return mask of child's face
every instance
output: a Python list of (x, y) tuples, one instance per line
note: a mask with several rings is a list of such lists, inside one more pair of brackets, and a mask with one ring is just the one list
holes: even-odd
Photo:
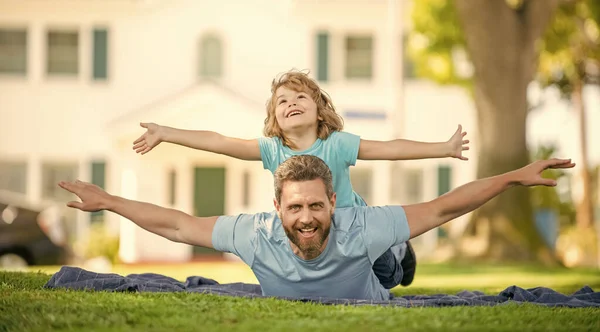
[(294, 130), (305, 128), (309, 129), (316, 128), (318, 118), (317, 105), (311, 97), (309, 93), (302, 91), (298, 92), (281, 85), (276, 91), (276, 101), (275, 116), (279, 126), (284, 133)]

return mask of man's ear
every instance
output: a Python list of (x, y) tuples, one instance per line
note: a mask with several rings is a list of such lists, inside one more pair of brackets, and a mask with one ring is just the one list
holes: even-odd
[(280, 220), (281, 220), (281, 207), (276, 198), (273, 199), (274, 206), (276, 210), (276, 212)]
[(332, 207), (332, 209), (335, 209), (336, 205), (336, 195), (335, 191), (332, 195), (331, 200), (330, 198), (330, 203)]

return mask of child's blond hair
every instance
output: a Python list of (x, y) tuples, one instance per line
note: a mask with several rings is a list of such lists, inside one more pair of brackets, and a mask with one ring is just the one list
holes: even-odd
[(325, 91), (321, 90), (317, 83), (312, 79), (308, 77), (308, 74), (300, 71), (292, 70), (274, 79), (271, 86), (271, 97), (267, 102), (267, 116), (264, 122), (265, 125), (263, 131), (264, 135), (268, 137), (279, 137), (282, 141), (284, 145), (289, 146), (289, 142), (286, 138), (278, 124), (275, 116), (276, 102), (276, 90), (282, 86), (295, 91), (308, 93), (317, 105), (317, 115), (318, 119), (317, 136), (321, 139), (327, 139), (332, 132), (343, 130), (343, 120), (339, 114), (337, 114), (329, 96)]

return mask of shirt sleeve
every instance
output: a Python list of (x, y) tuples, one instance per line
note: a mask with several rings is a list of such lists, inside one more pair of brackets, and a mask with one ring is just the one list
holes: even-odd
[(377, 207), (360, 207), (363, 209), (362, 218), (365, 244), (367, 248), (369, 259), (373, 262), (392, 246), (400, 244), (409, 240), (410, 236), (410, 231), (405, 212), (401, 206), (379, 206)]
[(276, 165), (276, 157), (278, 149), (278, 145), (276, 139), (273, 137), (259, 137), (258, 139), (261, 158), (263, 164), (263, 168), (270, 170), (274, 172), (278, 165)]
[(334, 132), (330, 137), (333, 141), (335, 151), (339, 158), (343, 161), (346, 166), (354, 166), (357, 160), (360, 143), (360, 136), (346, 132)]
[(213, 229), (212, 238), (213, 249), (220, 251), (231, 253), (241, 258), (247, 264), (251, 267), (254, 260), (255, 244), (256, 235), (255, 226), (256, 215), (242, 214), (234, 216), (220, 216), (217, 220)]

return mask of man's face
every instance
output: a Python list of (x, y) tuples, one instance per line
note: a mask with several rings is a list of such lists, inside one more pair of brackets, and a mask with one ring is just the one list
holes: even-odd
[(328, 199), (325, 186), (321, 179), (297, 182), (291, 181), (287, 181), (283, 183), (280, 202), (274, 201), (275, 207), (288, 237), (296, 254), (303, 259), (312, 259), (318, 257), (326, 246), (329, 234), (333, 212), (335, 208), (335, 193)]

